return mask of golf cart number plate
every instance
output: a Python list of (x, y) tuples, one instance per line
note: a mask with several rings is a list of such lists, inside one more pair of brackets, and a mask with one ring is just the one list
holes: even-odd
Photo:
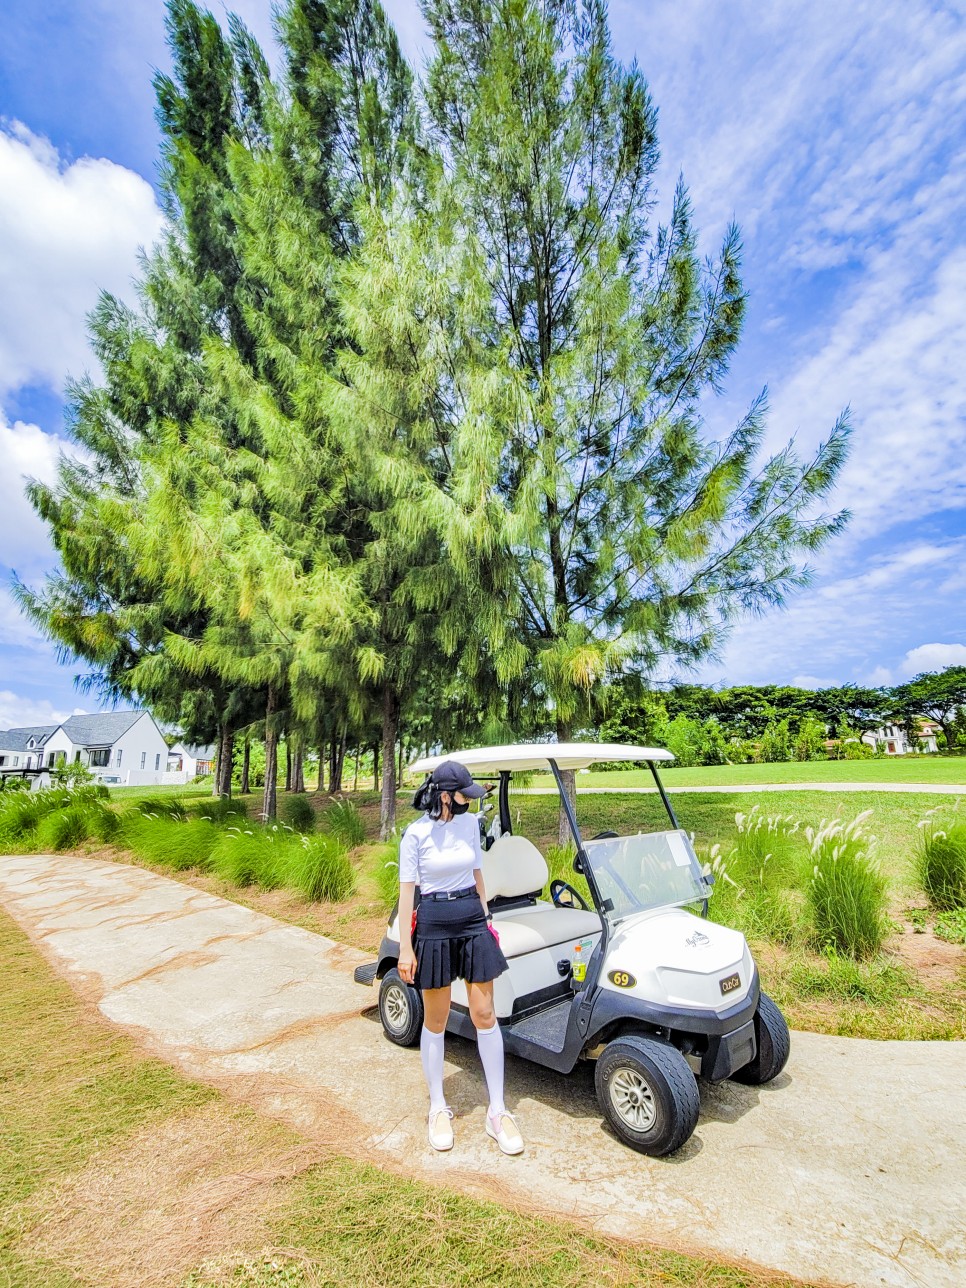
[(635, 977), (628, 972), (619, 970), (613, 970), (608, 974), (608, 978), (616, 987), (623, 988), (631, 988), (635, 987), (637, 982)]
[(740, 988), (740, 978), (737, 971), (729, 976), (720, 980), (719, 982), (722, 995), (726, 995)]

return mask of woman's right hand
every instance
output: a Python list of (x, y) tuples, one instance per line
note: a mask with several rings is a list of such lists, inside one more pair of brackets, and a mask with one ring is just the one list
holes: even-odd
[(416, 963), (415, 953), (411, 947), (409, 949), (401, 948), (397, 967), (399, 975), (402, 981), (408, 984), (413, 984), (415, 975)]

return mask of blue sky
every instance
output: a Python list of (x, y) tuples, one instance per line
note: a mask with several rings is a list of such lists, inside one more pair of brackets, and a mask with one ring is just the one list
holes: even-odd
[[(706, 249), (712, 252), (731, 217), (742, 225), (750, 303), (746, 333), (724, 395), (709, 412), (709, 425), (722, 431), (764, 385), (770, 389), (769, 444), (795, 436), (803, 452), (815, 446), (847, 403), (854, 410), (855, 446), (835, 499), (855, 515), (847, 533), (815, 559), (815, 584), (780, 613), (738, 624), (722, 653), (699, 673), (708, 682), (887, 683), (966, 658), (966, 26), (959, 6), (916, 0), (787, 0), (767, 7), (750, 0), (610, 0), (617, 56), (640, 62), (660, 110), (663, 200), (683, 171)], [(96, 705), (72, 684), (79, 666), (58, 665), (51, 647), (20, 619), (5, 588), (12, 568), (33, 583), (53, 564), (44, 530), (22, 497), (22, 475), (50, 478), (64, 438), (62, 392), (65, 378), (91, 368), (82, 320), (103, 287), (128, 296), (139, 245), (149, 245), (161, 226), (154, 185), (157, 145), (150, 78), (166, 61), (161, 0), (6, 1), (0, 72), (0, 726), (56, 719)], [(420, 62), (427, 45), (415, 0), (386, 0), (408, 53)], [(267, 46), (272, 26), (268, 0), (233, 5)]]

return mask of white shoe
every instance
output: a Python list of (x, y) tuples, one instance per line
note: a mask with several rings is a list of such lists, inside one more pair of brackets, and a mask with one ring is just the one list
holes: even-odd
[(433, 1148), (439, 1151), (445, 1151), (453, 1148), (454, 1142), (454, 1135), (451, 1123), (453, 1116), (453, 1110), (447, 1107), (430, 1112), (428, 1119), (428, 1139)]
[(486, 1133), (497, 1142), (504, 1154), (513, 1155), (523, 1152), (524, 1142), (513, 1117), (509, 1112), (505, 1110), (491, 1118), (487, 1112), (486, 1125)]

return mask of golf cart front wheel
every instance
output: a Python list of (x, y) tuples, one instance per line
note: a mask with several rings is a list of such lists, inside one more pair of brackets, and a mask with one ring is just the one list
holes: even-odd
[(699, 1095), (695, 1078), (686, 1060), (676, 1048), (659, 1039), (631, 1035), (612, 1041), (597, 1060), (595, 1083), (599, 1103), (608, 1123), (621, 1140), (635, 1150), (653, 1156), (667, 1155), (680, 1148), (692, 1135), (699, 1116)]
[(761, 992), (754, 1018), (754, 1023), (757, 1051), (755, 1058), (732, 1075), (733, 1080), (749, 1085), (763, 1085), (773, 1080), (784, 1068), (790, 1054), (790, 1036), (786, 1021), (778, 1007), (769, 996)]
[(415, 1045), (419, 1040), (423, 1023), (423, 1004), (420, 991), (402, 980), (396, 968), (392, 968), (381, 981), (378, 1006), (380, 1018), (387, 1037), (396, 1044), (407, 1047)]

